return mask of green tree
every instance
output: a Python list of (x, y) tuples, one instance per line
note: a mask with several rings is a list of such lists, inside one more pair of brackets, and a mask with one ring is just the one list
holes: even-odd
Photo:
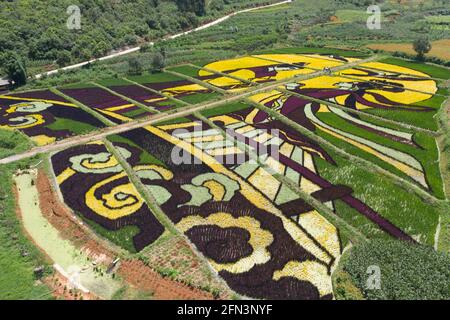
[(15, 86), (20, 86), (26, 84), (27, 80), (27, 74), (26, 67), (24, 59), (20, 57), (14, 53), (10, 53), (5, 56), (2, 60), (4, 60), (3, 64), (3, 68), (9, 80), (13, 82)]
[(163, 55), (159, 52), (153, 56), (151, 64), (152, 70), (152, 72), (161, 72), (162, 70), (165, 66), (165, 59)]
[(145, 53), (145, 52), (149, 52), (153, 49), (153, 45), (149, 43), (145, 43), (140, 46), (140, 52)]
[(94, 57), (97, 58), (101, 57), (107, 53), (109, 49), (109, 46), (103, 41), (101, 41), (95, 45), (93, 52)]
[(138, 75), (142, 74), (142, 71), (143, 69), (141, 61), (136, 57), (131, 57), (128, 61), (128, 73), (132, 75)]
[(206, 1), (204, 0), (176, 0), (176, 3), (180, 10), (186, 12), (193, 12), (198, 16), (202, 16), (206, 14)]
[(413, 47), (417, 54), (417, 59), (421, 61), (423, 61), (425, 57), (425, 54), (429, 52), (431, 50), (432, 46), (428, 39), (429, 38), (423, 37), (416, 39), (413, 44)]
[(71, 54), (69, 51), (65, 50), (58, 52), (56, 61), (59, 67), (63, 67), (67, 65), (71, 62)]

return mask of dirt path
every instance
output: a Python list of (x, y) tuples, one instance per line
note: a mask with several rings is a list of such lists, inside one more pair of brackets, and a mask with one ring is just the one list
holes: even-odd
[[(317, 71), (312, 73), (297, 76), (257, 86), (245, 92), (236, 95), (224, 96), (222, 100), (190, 106), (178, 109), (178, 111), (173, 113), (157, 114), (141, 119), (132, 121), (122, 124), (101, 129), (82, 136), (76, 136), (69, 138), (47, 145), (33, 148), (26, 152), (8, 157), (0, 160), (0, 164), (6, 164), (28, 158), (42, 153), (46, 153), (61, 150), (78, 145), (85, 144), (94, 141), (103, 139), (110, 135), (118, 134), (151, 125), (158, 122), (185, 116), (197, 112), (231, 103), (240, 101), (251, 96), (259, 93), (277, 89), (278, 87), (293, 81), (304, 80), (324, 75), (324, 71)], [(353, 67), (366, 62), (377, 60), (379, 56), (372, 57), (341, 65), (330, 69), (331, 72), (334, 72)]]
[[(199, 27), (173, 35), (164, 37), (159, 41), (164, 41), (170, 39), (174, 39), (188, 34), (206, 29), (221, 23), (236, 15), (253, 11), (261, 9), (268, 8), (285, 4), (293, 2), (291, 0), (283, 1), (268, 5), (257, 6), (257, 7), (240, 10), (227, 15), (205, 24)], [(111, 54), (97, 59), (93, 59), (72, 65), (35, 75), (35, 78), (38, 79), (45, 75), (50, 75), (58, 73), (59, 71), (63, 71), (75, 69), (97, 61), (102, 61), (129, 54), (138, 51), (142, 48), (139, 45), (138, 47), (128, 48)], [(148, 43), (153, 46), (156, 43), (152, 42)]]

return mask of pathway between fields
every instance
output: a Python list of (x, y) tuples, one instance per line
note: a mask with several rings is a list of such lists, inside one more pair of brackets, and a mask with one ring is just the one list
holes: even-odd
[[(173, 35), (164, 37), (159, 41), (171, 40), (179, 37), (185, 35), (206, 29), (221, 23), (236, 15), (253, 11), (261, 9), (268, 8), (285, 4), (292, 2), (294, 0), (285, 0), (280, 2), (279, 2), (268, 5), (264, 5), (237, 11), (217, 19), (213, 21), (196, 28)], [(131, 48), (125, 49), (97, 59), (93, 59), (72, 65), (57, 69), (35, 75), (35, 78), (38, 79), (45, 75), (50, 75), (58, 73), (60, 71), (65, 71), (75, 69), (97, 61), (102, 61), (107, 60), (135, 52), (139, 51), (142, 47), (138, 46)], [(153, 45), (156, 43), (150, 42), (147, 44)]]

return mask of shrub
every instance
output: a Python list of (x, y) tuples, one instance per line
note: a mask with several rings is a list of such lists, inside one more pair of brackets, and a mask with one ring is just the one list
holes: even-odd
[[(344, 263), (344, 270), (349, 273), (355, 285), (360, 288), (366, 298), (371, 299), (396, 300), (405, 299), (409, 300), (424, 299), (450, 299), (450, 255), (434, 251), (431, 247), (393, 240), (376, 240), (371, 242), (355, 246), (352, 250), (349, 257)], [(377, 290), (367, 290), (366, 283), (369, 275), (367, 270), (371, 266), (379, 266), (381, 273), (381, 288)]]
[(429, 52), (431, 49), (431, 44), (427, 38), (423, 37), (416, 39), (413, 44), (413, 47), (414, 49), (417, 53), (417, 58), (419, 61), (423, 61), (425, 57), (425, 54)]
[(128, 68), (128, 73), (132, 75), (137, 75), (141, 74), (143, 69), (141, 61), (136, 57), (132, 57), (128, 60), (128, 64), (129, 70)]
[(157, 73), (157, 72), (161, 72), (162, 70), (165, 66), (165, 59), (162, 53), (157, 52), (153, 57), (152, 60), (151, 64), (152, 68), (152, 72)]

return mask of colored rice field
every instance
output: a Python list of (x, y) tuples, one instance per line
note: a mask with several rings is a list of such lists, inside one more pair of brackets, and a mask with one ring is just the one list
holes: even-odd
[[(446, 197), (439, 165), (440, 156), (435, 135), (439, 128), (435, 117), (449, 94), (434, 77), (445, 78), (449, 70), (409, 63), (395, 63), (397, 59), (362, 63), (334, 74), (328, 69), (361, 62), (365, 55), (353, 52), (292, 48), (208, 63), (201, 69), (186, 65), (168, 67), (166, 73), (130, 78), (133, 82), (120, 79), (98, 82), (113, 92), (95, 86), (60, 89), (65, 94), (118, 124), (153, 114), (141, 106), (152, 108), (162, 121), (107, 137), (109, 143), (98, 141), (69, 148), (52, 154), (51, 161), (57, 183), (66, 204), (100, 235), (133, 253), (141, 252), (168, 231), (184, 235), (232, 290), (242, 297), (261, 299), (333, 299), (332, 273), (347, 245), (374, 239), (395, 239), (434, 246), (443, 209), (438, 203)], [(0, 121), (21, 123), (19, 129), (32, 138), (41, 135), (54, 136), (74, 119), (56, 112), (67, 109), (82, 114), (79, 121), (88, 126), (92, 115), (44, 90), (15, 97), (0, 96)], [(183, 104), (180, 100), (199, 108), (174, 118), (163, 116), (175, 114)], [(29, 112), (39, 121), (43, 113), (56, 121), (28, 126)], [(318, 77), (310, 74), (326, 68), (327, 74)], [(276, 82), (268, 89), (260, 86)], [(178, 77), (171, 70), (187, 77)], [(250, 156), (258, 153), (257, 161)], [(205, 107), (205, 102), (215, 102)]]
[(6, 95), (0, 96), (0, 128), (8, 130), (19, 130), (28, 136), (38, 145), (45, 145), (71, 136), (83, 134), (102, 128), (104, 124), (96, 118), (73, 104), (56, 95), (48, 91), (35, 91), (18, 95)]

